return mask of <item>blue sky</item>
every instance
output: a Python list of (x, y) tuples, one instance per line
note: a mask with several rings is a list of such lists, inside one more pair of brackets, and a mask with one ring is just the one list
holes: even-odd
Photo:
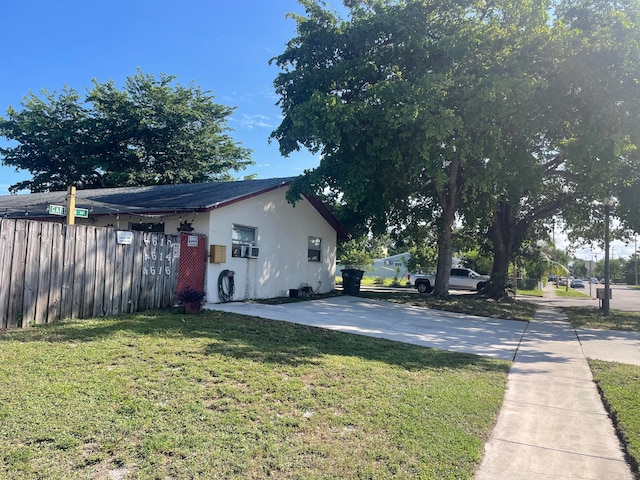
[[(269, 59), (283, 52), (287, 41), (295, 36), (295, 22), (285, 17), (289, 12), (303, 13), (304, 9), (294, 0), (112, 0), (108, 2), (31, 0), (6, 1), (2, 5), (0, 28), (4, 41), (0, 82), (0, 115), (5, 116), (9, 106), (19, 109), (22, 98), (30, 92), (38, 93), (43, 89), (59, 92), (65, 84), (84, 94), (94, 78), (101, 82), (112, 80), (121, 87), (126, 77), (136, 74), (137, 70), (158, 76), (162, 73), (176, 76), (180, 84), (187, 85), (192, 82), (213, 93), (216, 102), (237, 108), (229, 120), (233, 138), (252, 150), (255, 164), (237, 175), (257, 174), (259, 178), (293, 176), (318, 165), (318, 159), (305, 150), (285, 158), (279, 154), (277, 142), (268, 144), (269, 134), (280, 124), (280, 110), (275, 104), (277, 100), (272, 84), (279, 71), (275, 65), (269, 65)], [(0, 195), (7, 195), (9, 185), (30, 177), (28, 172), (17, 172), (12, 168), (0, 166)], [(634, 249), (616, 241), (616, 255), (628, 256)], [(592, 258), (590, 247), (578, 247), (575, 254), (582, 258)], [(341, 0), (326, 0), (334, 8), (341, 8)], [(557, 242), (564, 249), (567, 241), (563, 238)]]
[[(252, 150), (255, 164), (237, 175), (257, 174), (259, 178), (293, 176), (317, 165), (318, 159), (306, 151), (284, 158), (279, 154), (277, 142), (268, 144), (269, 134), (280, 124), (280, 110), (275, 104), (277, 100), (272, 84), (279, 71), (275, 65), (269, 66), (269, 59), (283, 52), (287, 41), (295, 36), (295, 22), (285, 17), (288, 12), (305, 12), (296, 0), (139, 0), (99, 2), (72, 0), (23, 0), (3, 2), (0, 26), (4, 42), (0, 80), (0, 115), (5, 116), (9, 106), (19, 109), (22, 98), (30, 92), (38, 93), (43, 89), (59, 92), (65, 84), (84, 94), (94, 78), (101, 82), (112, 80), (121, 87), (126, 77), (136, 74), (137, 70), (157, 76), (162, 73), (176, 76), (180, 84), (187, 85), (192, 82), (213, 93), (216, 102), (237, 108), (229, 120), (233, 138)], [(31, 176), (26, 172), (16, 173), (14, 168), (0, 166), (0, 195), (7, 195), (9, 185)], [(340, 1), (334, 0), (329, 5), (340, 6)]]

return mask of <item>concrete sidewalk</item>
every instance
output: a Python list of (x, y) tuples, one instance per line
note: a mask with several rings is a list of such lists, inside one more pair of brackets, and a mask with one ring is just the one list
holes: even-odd
[[(582, 346), (584, 355), (588, 358), (636, 365), (640, 365), (640, 332), (578, 328), (575, 331)], [(552, 308), (566, 306), (589, 306), (597, 308), (597, 303), (593, 299), (585, 298), (558, 297), (553, 284), (547, 284), (543, 291), (544, 298), (529, 297), (525, 300), (536, 304), (540, 308)]]
[(611, 330), (581, 329), (575, 329), (586, 357), (592, 359), (636, 365), (640, 365), (640, 332), (635, 332)]
[(526, 331), (509, 375), (506, 396), (496, 425), (485, 447), (485, 455), (475, 480), (580, 479), (609, 480), (634, 478), (624, 456), (612, 423), (604, 408), (577, 335), (556, 309), (539, 307), (538, 312)]

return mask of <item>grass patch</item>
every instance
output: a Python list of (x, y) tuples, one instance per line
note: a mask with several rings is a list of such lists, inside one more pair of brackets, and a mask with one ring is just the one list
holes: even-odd
[(502, 404), (509, 362), (278, 322), (218, 312), (206, 312), (188, 317), (168, 311), (57, 324), (0, 333), (0, 478), (129, 478), (133, 479), (250, 478), (471, 478), (482, 456), (483, 446)]
[(366, 275), (361, 279), (361, 285), (366, 286), (379, 286), (401, 288), (406, 286), (406, 276), (402, 277), (394, 278), (366, 276)]
[(539, 297), (543, 297), (543, 291), (539, 289), (532, 290), (518, 289), (516, 293), (518, 295), (523, 295)]
[(439, 299), (430, 295), (418, 294), (414, 292), (366, 292), (360, 291), (360, 297), (368, 298), (412, 305), (441, 310), (487, 317), (528, 321), (532, 320), (537, 307), (531, 303), (519, 300), (504, 302), (497, 302), (493, 300), (479, 297), (472, 294), (452, 295), (447, 299)]
[(576, 307), (565, 307), (563, 310), (571, 324), (575, 328), (586, 328), (605, 329), (635, 331), (640, 331), (640, 313), (616, 310), (611, 310), (610, 315), (606, 317), (602, 315), (602, 311), (594, 308)]
[(589, 297), (587, 293), (570, 288), (566, 291), (566, 287), (558, 287), (555, 291), (557, 296), (560, 297), (572, 297), (576, 298)]
[(617, 431), (623, 443), (628, 460), (634, 472), (638, 472), (640, 457), (640, 409), (638, 409), (638, 398), (640, 398), (640, 366), (593, 360), (588, 360), (607, 409), (614, 422)]

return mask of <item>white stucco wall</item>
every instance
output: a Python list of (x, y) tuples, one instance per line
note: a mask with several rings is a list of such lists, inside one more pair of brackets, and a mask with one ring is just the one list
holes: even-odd
[[(235, 289), (234, 300), (287, 296), (289, 289), (298, 289), (304, 284), (310, 285), (316, 292), (325, 293), (335, 289), (337, 233), (307, 200), (303, 199), (293, 207), (285, 200), (287, 186), (207, 212), (197, 212), (186, 214), (170, 214), (159, 216), (145, 216), (122, 214), (115, 216), (103, 216), (77, 222), (100, 226), (111, 225), (126, 231), (131, 223), (148, 222), (152, 223), (163, 222), (165, 234), (175, 234), (181, 219), (191, 222), (195, 233), (205, 233), (208, 237), (208, 245), (226, 245), (226, 261), (222, 263), (208, 263), (206, 277), (207, 302), (219, 303), (218, 286), (218, 275), (224, 270), (235, 271)], [(259, 258), (253, 259), (231, 257), (233, 224), (257, 228), (257, 245), (260, 249)], [(308, 262), (308, 237), (318, 237), (322, 239), (321, 262)]]
[[(335, 288), (336, 232), (308, 201), (303, 199), (293, 207), (285, 199), (287, 186), (212, 211), (208, 233), (209, 245), (226, 245), (226, 262), (217, 264), (208, 263), (207, 272), (207, 301), (215, 303), (220, 301), (218, 294), (218, 276), (225, 269), (235, 271), (235, 292), (233, 300), (287, 296), (289, 289), (298, 289), (305, 283), (310, 285), (316, 292), (325, 293)], [(231, 256), (233, 224), (257, 228), (257, 245), (260, 249), (259, 257), (254, 259), (244, 258), (235, 258)], [(308, 240), (310, 236), (322, 238), (321, 262), (308, 262)]]

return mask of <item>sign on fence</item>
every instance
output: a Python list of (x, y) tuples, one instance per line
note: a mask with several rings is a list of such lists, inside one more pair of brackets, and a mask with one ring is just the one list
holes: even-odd
[(133, 239), (134, 237), (133, 232), (129, 231), (117, 231), (117, 243), (121, 245), (129, 245), (133, 243)]

